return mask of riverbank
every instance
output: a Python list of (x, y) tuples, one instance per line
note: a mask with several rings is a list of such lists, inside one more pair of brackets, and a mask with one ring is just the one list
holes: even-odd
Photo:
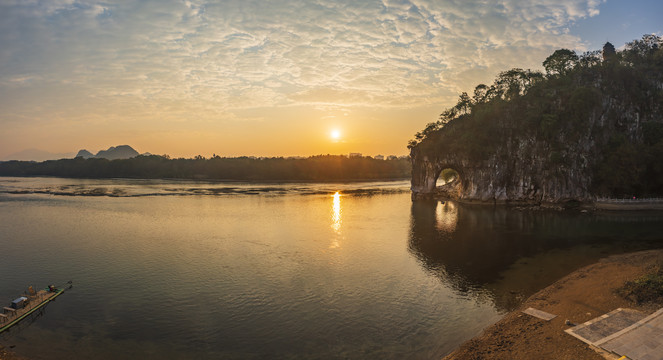
[(598, 201), (594, 203), (594, 209), (601, 210), (615, 210), (619, 211), (624, 210), (663, 210), (663, 200), (659, 199), (654, 199), (652, 200), (628, 200), (602, 201)]
[[(593, 359), (600, 360), (604, 358), (585, 344), (563, 331), (571, 326), (565, 324), (566, 320), (576, 324), (580, 324), (620, 307), (640, 310), (650, 314), (662, 305), (637, 305), (617, 295), (615, 291), (627, 281), (643, 276), (657, 264), (663, 262), (663, 250), (651, 250), (634, 253), (610, 256), (572, 273), (533, 295), (521, 305), (519, 309), (508, 314), (500, 321), (484, 330), (482, 334), (466, 342), (453, 352), (445, 357), (444, 360), (487, 359)], [(529, 306), (559, 316), (549, 321), (544, 321), (521, 312)]]
[[(530, 209), (567, 210), (567, 209), (587, 211), (624, 211), (663, 210), (663, 198), (614, 199), (606, 198), (601, 198), (595, 201), (581, 200), (568, 200), (556, 202), (544, 202), (532, 200), (506, 200), (488, 199), (484, 200), (478, 199), (462, 199), (457, 196), (444, 191), (439, 188), (433, 194), (417, 194), (413, 192), (411, 196), (413, 201), (419, 200), (438, 201), (451, 201), (471, 205), (507, 206), (515, 208)], [(457, 190), (452, 193), (457, 193), (461, 190)]]

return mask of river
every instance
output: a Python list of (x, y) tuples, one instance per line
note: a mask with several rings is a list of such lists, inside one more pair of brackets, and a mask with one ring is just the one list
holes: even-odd
[(99, 180), (0, 177), (0, 301), (6, 306), (30, 285), (40, 288), (73, 280), (74, 287), (45, 308), (44, 312), (0, 335), (0, 344), (32, 359), (301, 359), (406, 359), (439, 359), (517, 306), (532, 293), (577, 268), (609, 254), (663, 246), (663, 212), (612, 212), (538, 211), (501, 207), (464, 205), (451, 202), (410, 202), (409, 182), (259, 184), (162, 180)]

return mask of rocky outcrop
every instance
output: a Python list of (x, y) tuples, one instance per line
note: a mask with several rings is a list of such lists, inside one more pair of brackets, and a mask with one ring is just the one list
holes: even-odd
[[(591, 157), (591, 149), (587, 148), (575, 154), (568, 153), (569, 165), (550, 164), (550, 152), (545, 150), (546, 146), (527, 139), (510, 139), (491, 156), (487, 159), (478, 161), (468, 154), (460, 153), (427, 153), (416, 147), (411, 151), (412, 167), (412, 199), (449, 198), (459, 200), (489, 202), (554, 203), (570, 201), (592, 201), (593, 195), (590, 190), (592, 179), (590, 168), (586, 160)], [(448, 167), (458, 171), (459, 177), (454, 183), (455, 187), (451, 189), (439, 189), (436, 185), (440, 172)]]
[[(567, 80), (557, 78), (514, 100), (480, 104), (475, 107), (475, 112), (455, 118), (441, 128), (427, 133), (423, 140), (411, 146), (412, 178), (411, 187), (413, 200), (421, 199), (448, 198), (473, 202), (535, 204), (577, 202), (593, 202), (599, 197), (620, 197), (632, 195), (660, 196), (663, 189), (661, 160), (663, 156), (663, 92), (661, 71), (643, 75), (626, 66), (609, 68), (604, 66), (577, 74)], [(441, 171), (447, 168), (453, 168), (459, 175), (452, 187), (439, 188), (437, 184)]]

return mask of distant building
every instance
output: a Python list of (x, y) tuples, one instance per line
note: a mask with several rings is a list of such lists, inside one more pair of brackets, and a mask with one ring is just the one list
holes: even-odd
[(351, 158), (358, 158), (362, 157), (362, 153), (350, 153), (349, 156)]
[(373, 158), (379, 160), (384, 160), (384, 156), (382, 155), (377, 155)]
[(606, 42), (603, 47), (602, 55), (603, 57), (604, 62), (605, 61), (609, 59), (615, 55), (616, 53), (615, 47), (610, 42)]

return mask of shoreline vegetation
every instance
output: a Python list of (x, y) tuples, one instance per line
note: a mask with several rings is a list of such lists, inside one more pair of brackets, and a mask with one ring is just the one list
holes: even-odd
[(360, 181), (409, 179), (411, 175), (411, 166), (409, 157), (391, 157), (386, 160), (382, 159), (362, 156), (321, 155), (304, 158), (286, 158), (282, 157), (262, 158), (245, 157), (225, 158), (217, 156), (206, 158), (200, 156), (190, 159), (171, 159), (167, 156), (151, 155), (141, 155), (132, 158), (112, 160), (101, 158), (82, 158), (51, 160), (42, 162), (22, 161), (10, 161), (0, 162), (0, 176), (34, 177), (39, 176), (50, 176), (70, 178), (91, 178), (95, 179), (110, 178), (173, 179), (225, 181), (311, 181), (320, 182), (343, 181)]
[[(496, 323), (485, 328), (482, 333), (467, 341), (442, 360), (491, 359), (592, 359), (601, 360), (605, 358), (584, 343), (563, 331), (571, 327), (566, 321), (576, 324), (580, 324), (619, 308), (630, 308), (649, 314), (661, 307), (660, 303), (644, 302), (636, 303), (631, 299), (620, 294), (627, 284), (638, 283), (638, 279), (646, 278), (658, 270), (663, 262), (663, 248), (609, 256), (591, 265), (578, 269), (531, 296), (515, 310), (507, 314)], [(530, 307), (557, 315), (554, 319), (547, 322), (525, 314), (521, 311)]]

